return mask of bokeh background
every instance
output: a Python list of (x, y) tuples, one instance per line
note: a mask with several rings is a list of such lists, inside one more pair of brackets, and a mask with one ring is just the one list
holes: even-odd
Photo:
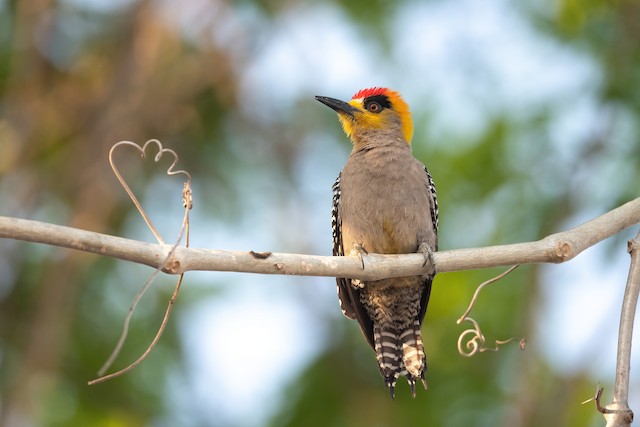
[[(437, 185), (441, 216), (441, 250), (533, 240), (574, 226), (640, 195), (640, 3), (632, 1), (383, 0), (339, 1), (0, 0), (0, 214), (39, 220), (149, 241), (154, 239), (107, 167), (107, 150), (118, 140), (144, 141), (155, 137), (180, 154), (180, 166), (192, 173), (195, 205), (191, 215), (191, 246), (207, 248), (330, 254), (330, 187), (351, 150), (333, 112), (313, 100), (314, 94), (348, 99), (356, 90), (373, 85), (392, 87), (405, 95), (415, 117), (414, 154), (428, 166)], [(400, 384), (392, 403), (356, 324), (341, 316), (332, 279), (203, 272), (188, 273), (166, 333), (149, 358), (130, 374), (101, 385), (87, 386), (116, 343), (129, 304), (151, 269), (90, 254), (7, 240), (0, 241), (0, 425), (7, 426), (484, 426), (599, 426), (605, 423), (592, 404), (579, 404), (593, 395), (598, 382), (605, 387), (603, 402), (611, 401), (619, 311), (628, 268), (626, 241), (637, 233), (637, 226), (590, 249), (566, 265), (525, 266), (483, 292), (473, 314), (489, 340), (526, 337), (529, 343), (524, 353), (513, 344), (468, 359), (457, 355), (456, 340), (465, 327), (455, 325), (478, 284), (501, 270), (440, 274), (436, 279), (424, 329), (429, 362), (428, 389), (411, 400), (407, 385)], [(164, 164), (153, 166), (123, 152), (119, 163), (167, 241), (176, 238), (182, 216), (180, 180), (163, 176)], [(134, 314), (130, 335), (115, 368), (126, 366), (147, 347), (160, 322), (176, 278), (163, 276), (155, 282)], [(631, 409), (640, 409), (638, 356), (632, 360)]]

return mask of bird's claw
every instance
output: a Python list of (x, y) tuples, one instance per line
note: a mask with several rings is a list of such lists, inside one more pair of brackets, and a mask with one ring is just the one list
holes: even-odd
[(435, 264), (433, 256), (433, 252), (430, 246), (426, 242), (422, 242), (418, 248), (418, 252), (422, 254), (424, 258), (423, 267), (429, 266), (429, 269), (427, 275), (434, 276), (436, 272), (435, 269)]
[(357, 244), (354, 244), (350, 254), (352, 256), (357, 256), (360, 260), (362, 267), (363, 271), (365, 269), (364, 260), (364, 255), (368, 255), (368, 251), (361, 245)]

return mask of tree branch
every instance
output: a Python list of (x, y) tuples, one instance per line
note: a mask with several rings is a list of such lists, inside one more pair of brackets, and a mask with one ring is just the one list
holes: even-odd
[(629, 427), (633, 420), (633, 413), (628, 406), (629, 377), (633, 327), (638, 298), (640, 291), (640, 231), (635, 239), (629, 240), (628, 245), (628, 250), (631, 256), (631, 264), (623, 301), (619, 331), (616, 367), (616, 377), (614, 390), (613, 403), (605, 407), (603, 413), (607, 422), (607, 427)]
[[(277, 274), (357, 278), (363, 280), (373, 280), (422, 274), (426, 271), (422, 254), (387, 255), (371, 254), (364, 256), (365, 270), (357, 257), (338, 257), (280, 253), (262, 253), (238, 251), (213, 250), (178, 247), (168, 261), (164, 262), (172, 246), (167, 244), (153, 244), (43, 222), (0, 216), (0, 237), (47, 244), (79, 250), (117, 258), (147, 265), (171, 274), (178, 274), (194, 270), (223, 271), (268, 274)], [(504, 245), (444, 251), (433, 253), (437, 273), (534, 263), (560, 263), (571, 259), (587, 248), (635, 224), (640, 223), (640, 197), (570, 230), (550, 235), (537, 241)]]

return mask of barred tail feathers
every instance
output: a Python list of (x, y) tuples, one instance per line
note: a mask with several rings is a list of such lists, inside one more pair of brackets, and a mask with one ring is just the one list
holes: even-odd
[(393, 327), (374, 325), (374, 348), (380, 371), (390, 392), (392, 399), (394, 396), (396, 383), (400, 375), (406, 376), (410, 386), (412, 394), (415, 398), (415, 383), (417, 379), (421, 380), (425, 386), (424, 373), (426, 369), (426, 361), (423, 344), (420, 332), (420, 323), (416, 320), (413, 324), (403, 331), (399, 332)]
[(404, 373), (410, 385), (412, 394), (415, 398), (415, 380), (420, 379), (426, 390), (427, 386), (425, 379), (425, 372), (427, 368), (426, 359), (423, 342), (421, 334), (420, 322), (416, 319), (413, 324), (398, 337), (402, 347), (402, 359), (404, 367), (407, 370)]
[(396, 383), (398, 378), (402, 372), (402, 365), (400, 355), (401, 348), (399, 344), (398, 335), (395, 329), (387, 327), (383, 328), (374, 324), (374, 348), (380, 371), (390, 392), (392, 398), (394, 398), (394, 392)]
[(407, 329), (398, 337), (402, 347), (402, 356), (404, 364), (409, 374), (410, 374), (414, 377), (418, 377), (422, 374), (425, 364), (425, 358), (424, 349), (420, 332), (420, 326), (417, 320), (413, 325)]

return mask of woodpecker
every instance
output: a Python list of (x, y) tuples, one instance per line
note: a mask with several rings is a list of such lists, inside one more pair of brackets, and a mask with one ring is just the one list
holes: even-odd
[(317, 100), (336, 111), (344, 131), (354, 145), (347, 162), (333, 185), (332, 230), (334, 256), (354, 255), (362, 258), (366, 253), (397, 254), (420, 252), (425, 256), (425, 265), (429, 265), (429, 272), (423, 275), (370, 281), (342, 278), (336, 278), (339, 302), (344, 316), (357, 320), (368, 343), (374, 349), (381, 374), (393, 400), (397, 379), (403, 374), (408, 381), (412, 396), (415, 397), (415, 383), (419, 378), (426, 389), (425, 373), (427, 366), (421, 331), (435, 273), (431, 256), (438, 246), (438, 210), (435, 185), (426, 167), (411, 154), (413, 123), (408, 105), (398, 93), (387, 88), (375, 87), (358, 91), (349, 102), (316, 95)]

